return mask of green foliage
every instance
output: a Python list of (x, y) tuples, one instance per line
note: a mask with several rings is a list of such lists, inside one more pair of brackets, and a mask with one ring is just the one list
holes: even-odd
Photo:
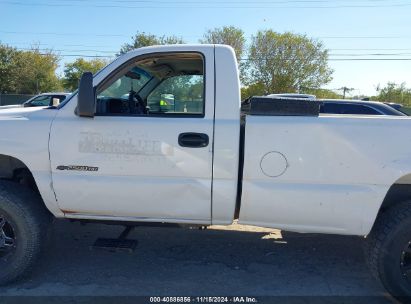
[(122, 46), (120, 50), (120, 54), (123, 54), (131, 50), (143, 47), (155, 45), (176, 44), (183, 44), (185, 43), (182, 38), (175, 36), (157, 36), (152, 34), (148, 34), (144, 32), (137, 32), (132, 38), (132, 43), (127, 43)]
[(264, 86), (264, 94), (279, 93), (289, 93), (301, 91), (303, 89), (315, 89), (319, 88), (323, 85), (329, 83), (332, 79), (331, 75), (333, 71), (328, 66), (328, 52), (320, 41), (311, 39), (304, 35), (295, 34), (288, 32), (281, 34), (268, 29), (264, 31), (259, 31), (252, 39), (249, 51), (249, 58), (250, 74), (248, 77), (254, 82), (262, 83)]
[(55, 73), (56, 68), (58, 67), (59, 57), (52, 51), (44, 51), (40, 52), (39, 48), (35, 46), (29, 51), (20, 51), (6, 45), (0, 44), (0, 92), (4, 93), (35, 94), (42, 92), (61, 90), (60, 82)]
[(241, 88), (241, 100), (243, 101), (250, 97), (255, 96), (260, 96), (265, 95), (265, 89), (264, 84), (260, 82), (257, 82)]
[(17, 90), (18, 77), (16, 68), (17, 66), (18, 59), (17, 57), (18, 51), (15, 49), (6, 45), (0, 44), (0, 93), (6, 93), (16, 92)]
[(304, 90), (300, 93), (305, 94), (310, 94), (314, 95), (319, 99), (341, 99), (344, 97), (340, 94), (338, 94), (331, 90), (325, 89), (306, 89), (308, 90)]
[(70, 91), (76, 90), (78, 87), (79, 81), (83, 72), (91, 72), (94, 74), (109, 63), (105, 60), (97, 58), (89, 60), (85, 60), (84, 58), (77, 58), (74, 62), (66, 64), (65, 65), (63, 83), (64, 88)]
[(236, 54), (237, 60), (240, 60), (244, 52), (246, 40), (244, 34), (243, 30), (240, 29), (233, 26), (225, 26), (220, 28), (209, 29), (203, 36), (203, 38), (199, 40), (200, 43), (207, 44), (223, 44), (230, 45), (234, 49)]
[(152, 94), (152, 97), (155, 97), (159, 99), (161, 94), (173, 94), (177, 100), (192, 101), (200, 98), (201, 99), (203, 95), (203, 75), (181, 75), (166, 79)]
[(240, 60), (245, 52), (246, 44), (246, 39), (244, 33), (244, 31), (240, 29), (233, 26), (225, 26), (220, 28), (209, 29), (203, 36), (203, 38), (199, 40), (200, 43), (207, 44), (223, 44), (231, 46), (235, 51), (236, 57), (239, 64), (240, 79), (244, 83), (246, 72), (247, 67), (244, 61)]
[(40, 52), (38, 48), (35, 48), (30, 51), (21, 53), (20, 56), (21, 59), (19, 69), (19, 82), (20, 86), (18, 88), (19, 93), (28, 94), (40, 93), (41, 92), (56, 91), (61, 89), (61, 84), (55, 73), (58, 66), (59, 57), (51, 51), (43, 52), (45, 51)]
[[(241, 99), (244, 100), (250, 97), (255, 96), (259, 96), (266, 95), (265, 91), (266, 92), (264, 84), (260, 82), (256, 82), (248, 86), (241, 88)], [(338, 94), (331, 90), (325, 89), (308, 89), (300, 91), (301, 94), (309, 94), (314, 95), (319, 99), (342, 99), (342, 95)]]
[(379, 85), (377, 89), (380, 95), (376, 96), (376, 100), (383, 102), (392, 102), (401, 104), (406, 107), (411, 107), (411, 89), (406, 87), (406, 83), (398, 84), (397, 84), (393, 82), (389, 82), (386, 86), (381, 88)]
[(168, 79), (163, 82), (164, 86), (153, 92), (153, 98), (157, 90), (163, 94), (173, 94), (175, 99), (176, 111), (184, 111), (184, 106), (188, 112), (197, 113), (201, 113), (203, 109), (204, 100), (203, 99), (203, 76), (197, 75), (182, 75), (180, 76), (176, 76)]
[(411, 107), (402, 107), (401, 109), (401, 113), (402, 112), (408, 115), (409, 116), (411, 116)]

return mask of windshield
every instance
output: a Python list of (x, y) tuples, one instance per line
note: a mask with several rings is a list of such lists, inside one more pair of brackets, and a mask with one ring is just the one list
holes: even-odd
[(29, 100), (24, 103), (27, 107), (27, 105), (36, 106), (49, 106), (50, 102), (50, 100), (51, 96), (43, 95), (36, 97)]

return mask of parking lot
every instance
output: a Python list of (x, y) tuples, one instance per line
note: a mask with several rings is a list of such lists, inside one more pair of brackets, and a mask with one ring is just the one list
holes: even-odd
[(47, 252), (34, 270), (30, 277), (15, 284), (0, 288), (0, 294), (8, 296), (20, 295), (51, 296), (111, 296), (115, 295), (132, 296), (185, 296), (210, 295), (269, 296), (383, 296), (378, 300), (392, 302), (380, 284), (371, 277), (365, 265), (362, 250), (362, 239), (353, 237), (283, 233), (277, 230), (257, 228), (235, 225), (227, 227), (213, 227), (208, 230), (147, 227), (137, 227), (128, 237), (139, 241), (135, 252), (112, 252), (91, 247), (98, 237), (115, 237), (121, 233), (123, 227), (97, 224), (83, 225), (66, 221), (57, 221), (54, 225), (52, 239)]

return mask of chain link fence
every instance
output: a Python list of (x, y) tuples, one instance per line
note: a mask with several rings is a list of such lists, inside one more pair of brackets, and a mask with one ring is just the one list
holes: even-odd
[(35, 95), (17, 94), (1, 94), (0, 92), (0, 106), (8, 105), (21, 104), (28, 100), (29, 99)]

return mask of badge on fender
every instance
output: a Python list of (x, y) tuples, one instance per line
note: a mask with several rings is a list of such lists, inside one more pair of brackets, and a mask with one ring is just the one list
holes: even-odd
[(98, 171), (99, 168), (97, 167), (84, 166), (76, 165), (64, 166), (66, 165), (60, 165), (55, 169), (60, 170), (77, 171), (94, 171), (92, 172)]

